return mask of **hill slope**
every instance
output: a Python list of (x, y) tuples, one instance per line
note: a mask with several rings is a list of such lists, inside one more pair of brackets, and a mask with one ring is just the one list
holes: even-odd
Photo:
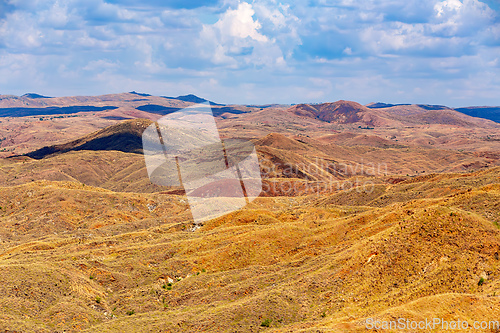
[(455, 110), (470, 116), (474, 117), (478, 117), (487, 119), (500, 123), (500, 107), (467, 107), (465, 108), (456, 108)]
[(47, 147), (25, 154), (31, 158), (40, 159), (50, 155), (63, 153), (71, 151), (88, 150), (98, 151), (101, 150), (113, 150), (134, 153), (142, 153), (142, 133), (153, 121), (142, 119), (134, 119), (125, 121), (116, 125), (111, 126), (93, 133), (71, 142), (63, 144)]
[(347, 124), (358, 123), (373, 126), (378, 126), (387, 125), (389, 122), (388, 115), (384, 112), (375, 112), (370, 109), (355, 102), (341, 100), (334, 103), (327, 103), (316, 105), (301, 104), (291, 107), (288, 111), (296, 115), (312, 118), (314, 118), (331, 123)]
[(328, 103), (316, 105), (301, 104), (292, 107), (288, 110), (294, 114), (300, 116), (318, 119), (329, 123), (346, 124), (355, 124), (378, 127), (383, 126), (397, 127), (408, 126), (429, 125), (433, 124), (475, 128), (479, 127), (488, 128), (498, 128), (498, 125), (490, 121), (480, 118), (472, 117), (444, 106), (418, 104), (420, 105), (372, 103), (367, 106), (360, 105), (359, 103), (341, 100), (334, 103)]
[[(259, 198), (245, 209), (208, 222), (200, 229), (193, 229), (182, 197), (156, 194), (120, 194), (72, 183), (39, 182), (0, 189), (0, 201), (4, 203), (1, 213), (0, 265), (2, 269), (1, 302), (5, 305), (1, 315), (0, 328), (7, 331), (46, 332), (60, 331), (139, 332), (163, 331), (182, 332), (247, 332), (264, 330), (292, 332), (365, 331), (365, 318), (422, 320), (432, 318), (457, 319), (457, 308), (461, 320), (497, 320), (500, 315), (500, 299), (495, 296), (500, 287), (500, 231), (498, 227), (500, 194), (498, 168), (478, 173), (421, 178), (389, 187), (382, 194), (372, 193), (373, 203), (386, 202), (382, 205), (367, 202), (360, 206), (344, 205), (337, 196), (364, 195), (353, 190), (330, 197), (274, 198)], [(385, 197), (396, 197), (409, 191), (416, 195), (409, 201), (386, 201)]]

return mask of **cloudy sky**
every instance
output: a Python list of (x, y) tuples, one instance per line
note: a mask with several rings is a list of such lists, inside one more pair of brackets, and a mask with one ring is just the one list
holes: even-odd
[(218, 102), (256, 104), (275, 103), (323, 102), (341, 99), (354, 100), (364, 104), (371, 102), (445, 104), (451, 106), (482, 105), (500, 105), (500, 0), (366, 0), (362, 1), (344, 0), (333, 1), (323, 0), (286, 1), (272, 0), (208, 0), (204, 1), (160, 0), (0, 0), (0, 94), (20, 94), (34, 92), (52, 96), (89, 95), (135, 91), (171, 96), (193, 93)]

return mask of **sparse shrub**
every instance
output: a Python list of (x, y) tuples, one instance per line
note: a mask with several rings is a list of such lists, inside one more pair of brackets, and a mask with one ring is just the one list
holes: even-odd
[(481, 277), (478, 282), (478, 286), (482, 286), (484, 284), (485, 280), (485, 279)]
[(96, 303), (101, 303), (101, 299), (98, 295), (95, 299)]
[(131, 311), (127, 311), (126, 314), (130, 316), (136, 313), (135, 312), (134, 310), (129, 310)]
[(203, 268), (201, 271), (204, 273), (207, 271)]
[(270, 327), (271, 321), (270, 319), (265, 319), (261, 324), (260, 326), (263, 327)]
[(321, 315), (322, 318), (325, 318), (326, 316), (326, 312), (324, 311)]
[(166, 289), (167, 285), (166, 286), (165, 284), (161, 286), (163, 287), (161, 288)]
[(91, 275), (90, 274), (89, 279), (91, 279), (91, 280), (95, 279), (95, 277)]

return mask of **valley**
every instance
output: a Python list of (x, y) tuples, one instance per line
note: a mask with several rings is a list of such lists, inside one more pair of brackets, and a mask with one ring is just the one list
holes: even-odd
[[(161, 97), (133, 92), (106, 96), (47, 98), (39, 95), (1, 96), (0, 106), (6, 113), (0, 120), (1, 155), (0, 164), (0, 331), (13, 332), (367, 332), (366, 319), (389, 320), (404, 318), (417, 321), (441, 317), (445, 320), (494, 321), (500, 317), (500, 124), (489, 119), (472, 117), (450, 108), (425, 105), (394, 105), (379, 103), (365, 106), (351, 101), (317, 104), (255, 106), (211, 104), (222, 140), (245, 138), (255, 144), (264, 188), (260, 196), (241, 210), (195, 225), (183, 187), (156, 186), (149, 180), (142, 150), (143, 130), (164, 115), (205, 100), (195, 96)], [(33, 113), (45, 108), (76, 113), (15, 115), (22, 108)]]

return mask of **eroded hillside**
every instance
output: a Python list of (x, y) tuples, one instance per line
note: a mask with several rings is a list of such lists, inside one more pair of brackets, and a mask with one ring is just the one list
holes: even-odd
[(462, 318), (495, 319), (499, 316), (500, 236), (499, 224), (500, 181), (498, 168), (470, 174), (452, 174), (418, 178), (377, 189), (376, 193), (361, 193), (355, 189), (326, 196), (280, 197), (260, 198), (241, 211), (210, 221), (198, 229), (191, 223), (187, 204), (181, 195), (117, 193), (72, 182), (37, 182), (0, 189), (2, 225), (0, 263), (2, 267), (1, 328), (29, 332), (79, 331), (190, 332), (199, 331), (222, 332), (248, 332), (265, 330), (262, 323), (268, 319), (270, 331), (296, 332), (363, 331), (363, 320), (368, 317), (389, 318), (401, 316), (416, 319), (434, 316), (452, 319), (459, 305)]
[[(217, 124), (223, 139), (246, 138), (255, 144), (263, 182), (262, 195), (243, 209), (198, 225), (194, 223), (186, 196), (181, 187), (162, 187), (150, 183), (141, 147), (142, 133), (153, 119), (195, 101), (191, 95), (181, 100), (133, 93), (100, 97), (53, 99), (49, 105), (61, 107), (85, 103), (99, 107), (114, 103), (118, 108), (97, 116), (79, 113), (72, 128), (70, 118), (38, 119), (32, 117), (1, 119), (4, 133), (16, 131), (5, 145), (28, 153), (0, 160), (0, 332), (364, 332), (367, 319), (391, 320), (395, 318), (491, 321), (500, 319), (500, 161), (497, 123), (473, 118), (444, 107), (433, 109), (423, 106), (385, 106), (373, 109), (345, 101), (316, 105), (234, 108), (218, 105)], [(4, 99), (3, 104), (18, 107), (34, 96)], [(48, 107), (48, 99), (37, 97), (32, 107)], [(66, 131), (51, 141), (46, 138), (59, 129)], [(146, 118), (121, 121), (124, 116)], [(93, 121), (86, 128), (84, 119)]]

